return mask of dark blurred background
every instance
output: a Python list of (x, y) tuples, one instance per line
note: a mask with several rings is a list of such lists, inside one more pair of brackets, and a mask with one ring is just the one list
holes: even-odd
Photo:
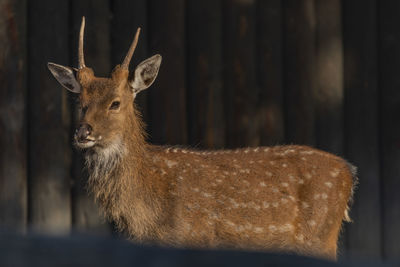
[(72, 133), (76, 119), (74, 97), (59, 86), (46, 67), (47, 61), (77, 67), (77, 38), (82, 15), (86, 16), (85, 51), (86, 63), (99, 76), (107, 76), (115, 65), (121, 62), (139, 25), (143, 28), (131, 68), (142, 60), (156, 53), (162, 54), (163, 60), (158, 78), (153, 86), (138, 97), (137, 101), (148, 125), (149, 141), (157, 144), (188, 145), (200, 148), (223, 148), (283, 144), (307, 144), (341, 155), (359, 167), (359, 184), (351, 214), (354, 223), (346, 225), (340, 240), (340, 258), (400, 259), (400, 126), (398, 117), (400, 110), (400, 0), (179, 0), (113, 0), (34, 0), (0, 0), (0, 223), (2, 228), (25, 232), (30, 229), (46, 233), (62, 235), (77, 230), (99, 235), (113, 235), (113, 228), (104, 222), (91, 198), (85, 191), (85, 177), (80, 156), (72, 147)]

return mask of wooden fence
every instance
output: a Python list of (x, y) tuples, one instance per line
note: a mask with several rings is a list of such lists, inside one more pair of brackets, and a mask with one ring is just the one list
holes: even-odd
[(153, 86), (138, 98), (153, 143), (191, 145), (197, 147), (215, 148), (295, 143), (312, 145), (345, 157), (359, 168), (360, 183), (355, 195), (355, 202), (351, 213), (354, 223), (346, 225), (341, 242), (341, 256), (353, 257), (395, 259), (400, 257), (400, 195), (398, 191), (400, 187), (400, 74), (400, 0), (352, 0), (135, 0), (67, 0), (63, 1), (41, 0), (0, 0), (0, 222), (2, 226), (25, 231), (27, 227), (46, 232), (63, 233), (76, 229), (98, 233), (110, 233), (112, 228), (102, 221), (94, 204), (84, 189), (85, 180), (80, 157), (72, 148), (71, 134), (75, 119), (73, 97), (59, 87), (46, 68), (47, 61), (73, 66), (77, 64), (77, 35), (82, 14), (87, 18), (85, 45), (86, 62), (101, 76), (108, 75), (113, 66), (121, 62), (138, 25), (142, 27), (140, 42), (134, 57), (134, 64), (158, 52), (164, 56), (158, 79)]

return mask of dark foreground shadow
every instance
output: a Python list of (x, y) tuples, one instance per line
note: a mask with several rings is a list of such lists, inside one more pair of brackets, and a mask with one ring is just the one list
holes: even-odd
[(387, 263), (373, 262), (341, 262), (337, 263), (292, 255), (283, 255), (253, 252), (223, 251), (184, 250), (139, 246), (126, 241), (111, 238), (97, 237), (76, 234), (66, 237), (52, 237), (34, 234), (22, 235), (2, 232), (0, 236), (0, 266), (84, 266), (188, 266), (192, 267), (201, 266), (243, 266), (247, 267), (254, 266), (307, 266), (311, 267), (316, 266), (396, 266)]

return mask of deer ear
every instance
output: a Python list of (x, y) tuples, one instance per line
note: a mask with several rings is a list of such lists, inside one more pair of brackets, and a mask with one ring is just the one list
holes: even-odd
[(81, 87), (77, 80), (76, 80), (73, 69), (69, 67), (67, 67), (53, 63), (49, 62), (47, 65), (49, 69), (57, 81), (64, 87), (68, 90), (74, 93), (80, 93), (81, 91)]
[(162, 59), (161, 55), (157, 54), (143, 61), (136, 67), (133, 80), (129, 83), (135, 95), (141, 91), (150, 87), (156, 78), (159, 70)]

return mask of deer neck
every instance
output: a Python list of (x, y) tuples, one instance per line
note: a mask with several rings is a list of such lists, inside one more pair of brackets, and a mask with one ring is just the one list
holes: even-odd
[(148, 145), (145, 141), (142, 123), (138, 116), (132, 116), (120, 137), (117, 141), (106, 148), (96, 150), (88, 151), (86, 155), (86, 160), (89, 173), (89, 188), (92, 192), (102, 208), (106, 216), (113, 220), (120, 230), (128, 231), (129, 235), (144, 240), (154, 238), (149, 236), (155, 226), (160, 201), (154, 191), (152, 181), (148, 176), (146, 170), (149, 166), (147, 154)]

